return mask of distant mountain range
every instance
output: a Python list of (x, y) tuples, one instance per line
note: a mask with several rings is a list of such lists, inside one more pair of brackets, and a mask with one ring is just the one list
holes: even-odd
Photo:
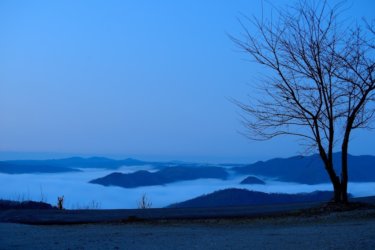
[(74, 172), (79, 172), (80, 170), (73, 168), (61, 166), (42, 164), (41, 165), (37, 164), (28, 164), (27, 161), (17, 162), (19, 161), (2, 161), (4, 162), (0, 162), (0, 173), (13, 174), (39, 173), (53, 173)]
[(65, 172), (80, 171), (79, 168), (96, 168), (111, 169), (115, 169), (122, 166), (138, 166), (147, 165), (147, 163), (145, 162), (129, 158), (124, 160), (115, 160), (107, 158), (101, 157), (82, 158), (80, 157), (72, 157), (70, 158), (61, 159), (45, 160), (20, 160), (4, 161), (0, 161), (0, 172), (5, 173), (13, 174), (28, 173), (54, 173)]
[[(129, 158), (122, 160), (116, 160), (103, 157), (92, 157), (88, 158), (74, 157), (69, 158), (46, 160), (16, 160), (0, 161), (0, 173), (16, 174), (29, 173), (55, 173), (66, 172), (81, 171), (78, 169), (91, 168), (112, 169), (114, 170), (123, 166), (143, 166), (150, 165), (157, 169), (162, 169), (162, 168), (178, 166), (183, 167), (200, 167), (213, 166), (210, 164), (188, 163), (175, 161), (165, 162), (143, 161), (135, 159)], [(229, 166), (238, 166), (238, 164), (233, 164)], [(227, 166), (227, 164), (219, 165), (222, 166)]]
[(174, 208), (183, 208), (200, 207), (204, 208), (217, 207), (245, 206), (254, 205), (261, 205), (284, 204), (300, 203), (307, 202), (325, 202), (329, 201), (332, 197), (332, 192), (324, 191), (317, 191), (310, 193), (289, 194), (273, 193), (267, 193), (251, 191), (244, 189), (236, 189), (232, 188), (218, 191), (192, 199), (182, 202), (171, 205), (167, 207)]
[(223, 168), (217, 167), (201, 167), (197, 168), (187, 167), (168, 167), (153, 173), (148, 171), (137, 171), (133, 173), (128, 174), (118, 173), (113, 173), (101, 178), (90, 181), (90, 183), (98, 184), (106, 186), (118, 186), (126, 188), (133, 188), (143, 186), (163, 185), (169, 183), (180, 181), (193, 180), (205, 178), (221, 179), (224, 180), (227, 178), (228, 174)]
[[(266, 161), (261, 161), (245, 166), (231, 168), (232, 170), (239, 174), (263, 176), (287, 182), (294, 182), (308, 184), (313, 184), (326, 183), (330, 182), (329, 178), (325, 170), (319, 155), (315, 154), (316, 155), (301, 157), (303, 156), (296, 156), (288, 158), (277, 158)], [(354, 182), (375, 182), (375, 156), (356, 156), (348, 155), (349, 173), (349, 181)], [(334, 163), (337, 170), (337, 174), (340, 174), (341, 162), (341, 153), (334, 153)]]
[[(134, 187), (154, 185), (161, 185), (172, 182), (183, 180), (190, 180), (199, 178), (203, 178), (205, 171), (210, 168), (215, 168), (216, 173), (207, 178), (217, 178), (221, 179), (230, 172), (239, 175), (261, 177), (262, 180), (273, 179), (281, 181), (308, 184), (330, 183), (330, 181), (319, 156), (315, 154), (310, 156), (296, 156), (288, 158), (276, 158), (266, 161), (261, 161), (251, 164), (246, 165), (232, 164), (211, 164), (189, 163), (173, 161), (169, 162), (151, 162), (138, 160), (130, 158), (122, 160), (116, 160), (100, 157), (85, 158), (75, 157), (63, 159), (49, 160), (29, 160), (7, 161), (0, 161), (0, 173), (14, 174), (31, 173), (57, 173), (77, 171), (87, 168), (100, 168), (104, 169), (115, 170), (123, 166), (139, 166), (141, 170), (142, 167), (147, 165), (159, 170), (159, 172), (155, 173), (144, 171), (135, 172), (130, 174), (114, 173), (91, 182), (106, 185), (115, 185), (125, 187)], [(348, 159), (349, 163), (349, 182), (375, 182), (375, 156), (355, 156), (349, 155)], [(335, 167), (339, 170), (341, 163), (341, 153), (334, 153), (334, 159)], [(174, 175), (167, 172), (172, 170), (160, 171), (173, 167)], [(243, 180), (249, 184), (255, 184), (248, 180)], [(220, 171), (219, 177), (215, 176)], [(341, 170), (336, 172), (340, 174)]]
[[(216, 171), (220, 171), (226, 174), (228, 170), (232, 171), (239, 175), (253, 175), (244, 179), (240, 184), (265, 184), (264, 181), (256, 177), (263, 176), (263, 179), (271, 179), (288, 182), (293, 182), (305, 184), (310, 184), (329, 183), (330, 181), (318, 154), (304, 157), (298, 156), (287, 158), (277, 158), (266, 161), (260, 161), (253, 164), (246, 165), (229, 168), (216, 167)], [(112, 185), (124, 187), (135, 187), (155, 185), (160, 185), (183, 180), (191, 180), (205, 177), (200, 175), (198, 169), (203, 173), (209, 167), (200, 165), (202, 166), (196, 168), (179, 166), (173, 168), (173, 171), (180, 171), (180, 175), (165, 177), (169, 174), (160, 171), (156, 173), (152, 173), (145, 171), (140, 171), (129, 174), (114, 173), (90, 182), (108, 186)], [(353, 156), (349, 155), (348, 159), (349, 163), (349, 180), (353, 182), (375, 182), (375, 156)], [(337, 152), (334, 156), (334, 162), (339, 170), (341, 162), (341, 154)], [(214, 175), (206, 178), (218, 178)], [(341, 170), (336, 173), (340, 174)], [(192, 176), (196, 175), (194, 178)]]

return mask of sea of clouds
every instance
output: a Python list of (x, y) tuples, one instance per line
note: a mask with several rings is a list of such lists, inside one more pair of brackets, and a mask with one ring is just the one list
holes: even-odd
[[(158, 208), (206, 194), (219, 190), (229, 188), (245, 188), (251, 190), (272, 193), (291, 193), (310, 192), (318, 190), (332, 190), (332, 186), (328, 183), (324, 184), (312, 185), (282, 182), (268, 179), (265, 179), (267, 185), (244, 185), (238, 184), (247, 176), (242, 176), (231, 174), (227, 180), (205, 179), (172, 183), (161, 186), (153, 186), (134, 188), (124, 188), (112, 186), (106, 187), (101, 185), (88, 183), (89, 181), (110, 174), (114, 170), (96, 169), (82, 169), (82, 172), (43, 174), (0, 174), (0, 182), (2, 187), (0, 190), (0, 199), (6, 199), (22, 201), (27, 200), (44, 201), (56, 206), (58, 196), (64, 195), (64, 207), (70, 209), (100, 208), (104, 209), (127, 208), (137, 208), (140, 199), (144, 193), (152, 203), (152, 207)], [(356, 197), (375, 195), (375, 183), (349, 183), (349, 192)], [(114, 172), (129, 173), (140, 169), (140, 167), (123, 167)], [(142, 166), (141, 169), (156, 171), (150, 166), (148, 167)]]

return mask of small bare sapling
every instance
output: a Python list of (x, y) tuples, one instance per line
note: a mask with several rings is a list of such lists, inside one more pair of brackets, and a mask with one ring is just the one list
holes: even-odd
[(138, 202), (138, 208), (141, 209), (147, 209), (152, 207), (152, 203), (150, 199), (148, 198), (146, 194), (143, 194), (141, 198)]
[(57, 206), (59, 210), (62, 210), (63, 209), (64, 197), (65, 196), (60, 196), (62, 197), (58, 197), (58, 201)]

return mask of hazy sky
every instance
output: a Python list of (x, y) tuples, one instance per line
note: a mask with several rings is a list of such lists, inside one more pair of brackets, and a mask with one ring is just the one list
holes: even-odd
[[(226, 34), (239, 35), (242, 31), (237, 19), (243, 13), (247, 15), (261, 15), (261, 0), (219, 1), (215, 0), (151, 1), (36, 1), (0, 0), (0, 152), (60, 153), (70, 155), (102, 155), (126, 157), (130, 156), (146, 159), (166, 159), (212, 161), (236, 161), (243, 162), (279, 156), (289, 156), (303, 151), (293, 139), (278, 139), (267, 142), (251, 142), (237, 132), (243, 130), (237, 108), (227, 99), (234, 98), (244, 101), (251, 90), (251, 84), (259, 71), (259, 66), (246, 61), (247, 56), (238, 50)], [(351, 150), (353, 154), (375, 154), (375, 131), (355, 134)], [(375, 1), (371, 0), (349, 1), (347, 15), (352, 18), (374, 18)], [(283, 5), (289, 1), (277, 1), (276, 5)]]

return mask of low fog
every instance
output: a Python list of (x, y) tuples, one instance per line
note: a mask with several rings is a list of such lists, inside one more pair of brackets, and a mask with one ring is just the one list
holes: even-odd
[[(306, 185), (302, 184), (281, 182), (263, 178), (267, 185), (242, 185), (238, 184), (247, 176), (231, 174), (228, 180), (204, 179), (172, 183), (161, 186), (152, 186), (136, 188), (124, 188), (112, 186), (106, 187), (101, 185), (88, 183), (90, 180), (104, 176), (113, 172), (113, 170), (93, 169), (82, 169), (82, 172), (43, 174), (0, 174), (0, 181), (5, 188), (0, 189), (0, 199), (7, 199), (21, 201), (28, 200), (43, 201), (56, 206), (58, 196), (64, 195), (65, 199), (64, 207), (70, 209), (98, 208), (103, 209), (128, 208), (137, 208), (139, 199), (144, 193), (151, 200), (153, 208), (157, 208), (164, 207), (173, 203), (179, 202), (222, 189), (231, 188), (245, 188), (250, 190), (266, 192), (292, 193), (309, 192), (320, 190), (331, 190), (331, 184)], [(375, 183), (350, 183), (349, 188), (349, 192), (356, 197), (375, 195)], [(152, 167), (124, 167), (115, 171), (124, 173), (131, 172), (142, 169), (153, 171)]]

